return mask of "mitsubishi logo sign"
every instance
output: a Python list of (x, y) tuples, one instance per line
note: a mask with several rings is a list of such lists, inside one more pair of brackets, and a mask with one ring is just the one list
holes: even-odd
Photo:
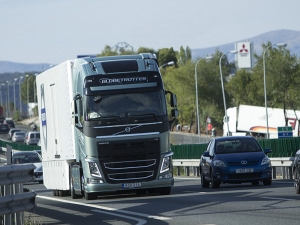
[(251, 42), (239, 42), (241, 43), (236, 43), (235, 49), (238, 51), (238, 54), (236, 54), (236, 59), (238, 68), (249, 69), (247, 68), (252, 68), (253, 64), (253, 43)]
[(248, 53), (248, 49), (245, 48), (245, 44), (243, 44), (242, 47), (243, 48), (239, 50), (240, 53), (244, 52)]

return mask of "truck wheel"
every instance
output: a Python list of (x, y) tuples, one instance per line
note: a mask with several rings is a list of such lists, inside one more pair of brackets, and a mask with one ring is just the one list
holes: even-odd
[(74, 189), (72, 175), (70, 175), (70, 194), (72, 199), (75, 199), (83, 197), (81, 196), (83, 195), (80, 195), (76, 194)]
[(171, 191), (171, 187), (161, 187), (163, 188), (159, 188), (159, 194), (162, 195), (170, 195)]

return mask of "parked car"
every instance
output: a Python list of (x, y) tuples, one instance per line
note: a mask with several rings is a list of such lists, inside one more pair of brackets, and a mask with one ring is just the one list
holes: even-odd
[(8, 125), (10, 129), (11, 128), (15, 128), (15, 124), (13, 120), (11, 119), (7, 119), (9, 118), (5, 119), (3, 123)]
[(7, 134), (9, 131), (9, 126), (6, 124), (0, 124), (0, 134)]
[(14, 131), (12, 138), (11, 137), (12, 142), (24, 142), (25, 138), (25, 132), (21, 131), (16, 131), (15, 133)]
[(34, 170), (34, 181), (36, 181), (40, 183), (43, 183), (43, 172), (42, 161), (41, 157), (37, 152), (33, 151), (21, 151), (19, 152), (13, 152), (12, 157), (12, 163), (15, 164), (33, 163), (36, 167)]
[(206, 150), (202, 155), (199, 163), (200, 168), (201, 184), (203, 188), (208, 188), (211, 183), (211, 188), (219, 188), (221, 183), (234, 183), (238, 184), (243, 183), (250, 182), (254, 185), (259, 185), (260, 180), (265, 185), (271, 185), (272, 181), (272, 173), (271, 162), (267, 154), (271, 152), (271, 149), (265, 149), (264, 152), (258, 142), (252, 136), (231, 136), (229, 137), (220, 137), (211, 139)]
[(8, 141), (9, 140), (11, 140), (14, 133), (14, 132), (21, 131), (20, 129), (16, 128), (11, 128), (7, 134)]
[(294, 179), (294, 185), (296, 192), (296, 194), (300, 194), (300, 150), (298, 150), (295, 155), (294, 160), (292, 166), (293, 173)]
[(40, 132), (35, 131), (31, 131), (26, 133), (24, 143), (28, 145), (37, 145), (38, 141), (39, 143), (40, 136)]

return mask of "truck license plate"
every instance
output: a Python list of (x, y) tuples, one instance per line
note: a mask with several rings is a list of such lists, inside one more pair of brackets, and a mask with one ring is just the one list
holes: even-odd
[(252, 168), (249, 168), (245, 169), (238, 169), (237, 168), (236, 173), (250, 173), (254, 171), (254, 169)]
[(131, 188), (138, 188), (142, 186), (141, 183), (125, 183), (127, 184), (122, 184), (122, 188), (130, 189)]

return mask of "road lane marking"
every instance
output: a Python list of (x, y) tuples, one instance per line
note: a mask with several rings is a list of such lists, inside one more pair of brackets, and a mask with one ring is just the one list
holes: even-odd
[(139, 219), (134, 217), (123, 215), (118, 214), (105, 211), (99, 210), (90, 210), (92, 211), (101, 213), (115, 216), (119, 217), (123, 217), (124, 218), (133, 220), (138, 221), (137, 225), (142, 225), (147, 223), (147, 221), (143, 219)]
[(38, 195), (35, 197), (54, 201), (66, 203), (78, 205), (89, 207), (103, 210), (120, 212), (121, 213), (133, 215), (143, 217), (160, 220), (168, 220), (172, 219), (168, 217), (157, 216), (146, 214), (134, 212), (129, 211), (125, 210), (117, 209), (103, 206), (93, 205), (88, 204), (84, 203), (76, 202), (67, 200), (52, 198), (53, 197), (41, 196)]
[(296, 199), (289, 199), (281, 198), (267, 197), (259, 197), (262, 198), (266, 199), (279, 200), (284, 200), (291, 201)]

